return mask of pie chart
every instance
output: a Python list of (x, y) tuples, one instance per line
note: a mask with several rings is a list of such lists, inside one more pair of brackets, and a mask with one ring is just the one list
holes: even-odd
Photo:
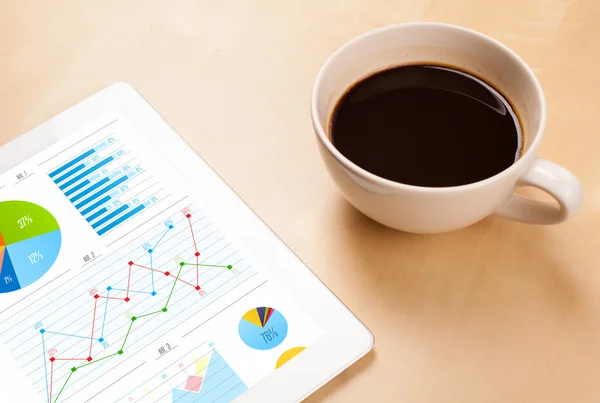
[(285, 364), (295, 357), (307, 348), (303, 347), (296, 347), (288, 350), (283, 353), (279, 358), (276, 363), (276, 369), (278, 369)]
[(32, 284), (42, 277), (52, 266), (59, 254), (62, 239), (60, 229), (56, 220), (47, 210), (36, 204), (23, 201), (6, 201), (0, 203), (0, 293), (6, 293), (18, 290)]
[(287, 335), (288, 331), (288, 323), (284, 316), (278, 311), (273, 308), (267, 307), (260, 307), (252, 309), (245, 314), (240, 321), (238, 329), (240, 337), (245, 344), (252, 348), (260, 350), (268, 350), (276, 347), (283, 342)]

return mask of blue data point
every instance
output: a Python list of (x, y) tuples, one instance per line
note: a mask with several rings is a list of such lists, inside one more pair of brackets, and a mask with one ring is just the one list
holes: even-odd
[(148, 249), (148, 253), (151, 253), (149, 254), (153, 253), (153, 249)]
[(45, 333), (45, 329), (41, 328), (43, 329), (40, 329), (40, 332), (41, 334)]
[(175, 227), (173, 225), (168, 225), (170, 226), (167, 228), (172, 229)]
[(112, 289), (111, 285), (110, 287), (109, 285), (107, 288), (107, 291), (111, 291)]
[(103, 338), (99, 338), (98, 340), (101, 344), (102, 342), (103, 344), (104, 340)]
[(150, 294), (153, 296), (156, 296), (157, 293), (154, 291)]

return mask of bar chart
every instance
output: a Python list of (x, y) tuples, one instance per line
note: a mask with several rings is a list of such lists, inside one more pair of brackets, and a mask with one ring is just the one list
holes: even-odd
[(112, 132), (108, 135), (99, 132), (95, 145), (72, 151), (68, 157), (57, 157), (56, 166), (47, 174), (99, 236), (103, 236), (140, 213), (165, 197), (164, 192), (136, 156), (128, 147), (125, 141)]
[[(228, 403), (273, 372), (300, 351), (323, 335), (322, 330), (254, 258), (242, 240), (265, 236), (260, 230), (255, 230), (227, 204), (237, 201), (224, 197), (226, 188), (213, 183), (218, 177), (205, 176), (186, 148), (168, 150), (180, 141), (165, 136), (148, 142), (156, 125), (152, 121), (130, 120), (114, 109), (92, 122), (82, 119), (50, 128), (65, 136), (39, 154), (0, 177), (0, 300), (4, 301), (0, 314), (0, 367), (6, 370), (1, 379), (10, 379), (16, 391), (3, 387), (0, 400), (54, 403), (158, 402), (163, 403)], [(26, 178), (13, 184), (14, 172), (23, 172)], [(273, 265), (277, 268), (278, 252), (273, 250)], [(195, 183), (189, 183), (187, 173), (191, 173)]]

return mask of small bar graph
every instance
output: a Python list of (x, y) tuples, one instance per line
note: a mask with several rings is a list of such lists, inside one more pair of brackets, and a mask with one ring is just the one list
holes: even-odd
[[(108, 177), (105, 183), (108, 183), (108, 185), (97, 191), (88, 196), (87, 196), (93, 189), (95, 185), (81, 192), (87, 197), (83, 200), (74, 206), (79, 210), (81, 209), (90, 203), (96, 200), (100, 197), (104, 195), (113, 189), (124, 183), (135, 176), (133, 173), (128, 175), (123, 175), (112, 181)], [(71, 199), (72, 203), (75, 200)]]
[(64, 193), (67, 197), (74, 193), (80, 190), (84, 187), (95, 181), (101, 177), (101, 174), (97, 173), (82, 181), (77, 185), (73, 187)]
[(109, 224), (102, 228), (97, 231), (100, 236), (109, 231), (120, 224), (124, 222), (135, 215), (140, 212), (145, 208), (150, 205), (151, 201), (148, 201), (141, 205), (140, 205), (127, 213), (116, 219)]
[[(89, 168), (80, 173), (78, 173), (79, 168), (73, 170), (59, 178), (55, 180), (55, 183), (59, 184), (59, 187), (62, 190), (66, 189), (76, 183), (77, 183), (91, 173), (96, 172), (100, 168), (108, 164), (114, 160), (115, 156), (112, 155), (105, 158), (99, 162), (93, 165)], [(77, 175), (61, 185), (60, 183), (74, 174), (77, 174)], [(91, 164), (87, 162), (80, 165), (80, 167), (85, 168)]]
[(126, 222), (130, 219), (166, 197), (158, 183), (128, 147), (124, 140), (118, 137), (114, 132), (109, 135), (101, 132), (89, 141), (95, 141), (95, 145), (85, 147), (73, 153), (63, 161), (57, 162), (57, 166), (47, 173), (52, 180), (99, 236), (103, 236)]
[(49, 176), (54, 179), (58, 175), (77, 164), (82, 161), (86, 158), (105, 148), (109, 144), (114, 143), (114, 138), (110, 137), (106, 140), (95, 147), (81, 154), (81, 155), (65, 164), (59, 168), (49, 173)]

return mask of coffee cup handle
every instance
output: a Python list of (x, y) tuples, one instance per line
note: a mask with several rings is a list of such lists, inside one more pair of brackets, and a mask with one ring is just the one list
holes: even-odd
[(517, 185), (536, 187), (548, 193), (558, 202), (558, 206), (552, 203), (533, 200), (513, 193), (504, 205), (497, 210), (495, 214), (504, 218), (525, 223), (538, 224), (556, 224), (567, 220), (579, 211), (582, 201), (582, 190), (579, 180), (568, 170), (548, 160), (537, 158), (530, 168), (517, 180)]

